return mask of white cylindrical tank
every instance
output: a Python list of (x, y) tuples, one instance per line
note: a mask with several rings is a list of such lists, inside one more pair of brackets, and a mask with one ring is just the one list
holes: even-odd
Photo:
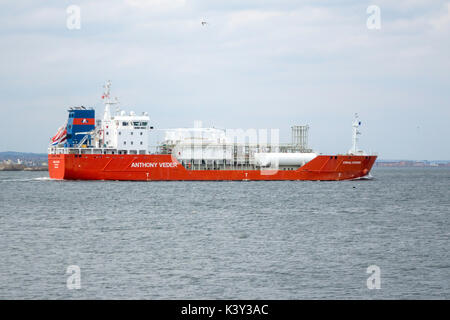
[(255, 153), (254, 155), (256, 163), (262, 166), (270, 166), (268, 165), (274, 166), (278, 164), (280, 166), (301, 166), (315, 158), (318, 155), (315, 153)]

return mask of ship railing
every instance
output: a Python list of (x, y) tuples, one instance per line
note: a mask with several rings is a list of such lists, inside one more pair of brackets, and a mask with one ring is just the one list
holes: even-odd
[(186, 147), (207, 149), (208, 148), (217, 148), (230, 149), (234, 150), (234, 153), (243, 154), (251, 154), (257, 152), (270, 152), (293, 153), (310, 153), (314, 150), (307, 148), (301, 146), (287, 143), (279, 144), (274, 144), (266, 143), (268, 144), (254, 143), (224, 143), (202, 142), (198, 143), (194, 142), (179, 142), (177, 143), (162, 143), (154, 147), (156, 153), (163, 154), (171, 154), (175, 148), (179, 147), (186, 148)]
[(132, 154), (136, 155), (138, 154), (142, 155), (143, 154), (150, 154), (145, 150), (122, 150), (114, 148), (94, 148), (96, 147), (88, 148), (72, 148), (56, 147), (52, 147), (48, 149), (48, 154), (102, 154), (106, 155), (111, 154)]

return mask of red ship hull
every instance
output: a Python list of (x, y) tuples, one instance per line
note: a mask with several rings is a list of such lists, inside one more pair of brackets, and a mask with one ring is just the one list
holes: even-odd
[(123, 155), (81, 154), (48, 154), (49, 174), (52, 179), (79, 180), (123, 180), (146, 181), (173, 181), (190, 180), (203, 181), (226, 180), (244, 181), (253, 180), (345, 180), (354, 179), (366, 176), (370, 171), (377, 157), (376, 156), (344, 155), (331, 156), (327, 155), (320, 155), (296, 170), (189, 170), (170, 155), (155, 154), (151, 155)]

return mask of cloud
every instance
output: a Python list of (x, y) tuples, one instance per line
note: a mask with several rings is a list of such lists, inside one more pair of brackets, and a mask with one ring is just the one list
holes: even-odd
[(435, 17), (432, 18), (430, 22), (433, 27), (437, 30), (442, 31), (447, 31), (447, 34), (450, 29), (450, 2), (444, 6), (443, 12)]
[(186, 0), (125, 0), (126, 4), (130, 6), (135, 7), (142, 9), (154, 10), (159, 12), (163, 11), (176, 9), (184, 7), (186, 4)]
[[(81, 1), (81, 30), (67, 30), (66, 25), (66, 4), (59, 1), (49, 2), (45, 5), (29, 2), (27, 6), (9, 4), (6, 11), (0, 12), (0, 85), (3, 99), (0, 111), (5, 113), (12, 109), (32, 117), (25, 130), (32, 132), (18, 144), (27, 148), (44, 148), (48, 137), (40, 124), (58, 127), (67, 106), (79, 104), (98, 106), (97, 112), (102, 110), (99, 98), (104, 80), (112, 79), (114, 94), (136, 111), (149, 111), (159, 127), (187, 126), (195, 119), (203, 119), (204, 123), (225, 127), (277, 127), (283, 130), (296, 123), (311, 123), (314, 147), (323, 152), (340, 152), (348, 150), (347, 126), (354, 112), (360, 112), (363, 118), (373, 120), (371, 147), (393, 159), (407, 153), (420, 157), (422, 145), (416, 151), (382, 142), (390, 140), (384, 122), (394, 125), (395, 119), (404, 119), (405, 123), (398, 125), (398, 139), (410, 141), (407, 123), (428, 121), (432, 118), (439, 123), (431, 127), (443, 138), (436, 145), (445, 145), (444, 138), (450, 135), (444, 120), (448, 115), (450, 63), (448, 59), (450, 48), (448, 33), (449, 10), (448, 2), (437, 1), (426, 7), (423, 1), (407, 2), (381, 2), (382, 29), (375, 31), (366, 29), (367, 3), (348, 1), (337, 6), (334, 1), (213, 1), (127, 1), (116, 2), (102, 1)], [(20, 116), (0, 127), (0, 135), (21, 136)], [(436, 147), (435, 157), (450, 156), (449, 152)], [(13, 149), (18, 140), (12, 138), (4, 148)], [(439, 116), (431, 116), (430, 110)], [(209, 22), (203, 27), (201, 21)]]
[(228, 19), (228, 24), (231, 28), (235, 29), (240, 27), (257, 23), (266, 23), (273, 18), (282, 16), (282, 13), (274, 11), (269, 11), (247, 10), (231, 13)]

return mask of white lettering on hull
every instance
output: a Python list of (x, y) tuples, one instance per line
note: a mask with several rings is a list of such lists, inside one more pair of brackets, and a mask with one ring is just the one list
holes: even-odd
[(137, 163), (132, 163), (131, 166), (133, 168), (154, 168), (158, 167), (163, 168), (173, 168), (178, 166), (178, 163), (174, 162), (135, 162)]
[(343, 161), (343, 164), (361, 164), (361, 161)]
[(59, 167), (60, 161), (58, 160), (53, 160), (52, 163), (53, 161), (53, 165), (55, 169), (58, 169)]

